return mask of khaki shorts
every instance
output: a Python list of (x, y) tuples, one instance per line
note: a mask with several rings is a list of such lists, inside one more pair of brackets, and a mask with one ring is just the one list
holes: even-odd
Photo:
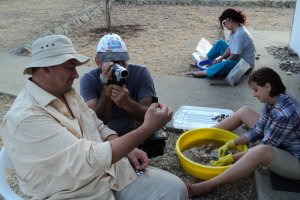
[(296, 180), (300, 180), (300, 161), (294, 156), (288, 152), (284, 150), (274, 147), (272, 147), (274, 151), (275, 156), (273, 160), (271, 162), (266, 168), (276, 173), (281, 176), (291, 179)]
[(155, 200), (159, 199), (168, 200), (189, 200), (188, 195), (186, 187), (182, 180), (178, 177), (168, 172), (154, 167), (149, 166), (143, 171), (143, 175), (137, 177), (137, 179), (122, 190), (117, 192), (114, 192), (114, 196), (116, 200)]

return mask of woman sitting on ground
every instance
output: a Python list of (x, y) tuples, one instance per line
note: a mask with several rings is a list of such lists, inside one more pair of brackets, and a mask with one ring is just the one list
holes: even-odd
[(190, 77), (201, 78), (206, 77), (210, 78), (223, 77), (227, 76), (229, 73), (239, 61), (241, 58), (248, 62), (252, 68), (254, 67), (255, 53), (255, 49), (252, 37), (249, 33), (244, 26), (246, 19), (245, 15), (240, 11), (231, 8), (224, 11), (219, 18), (221, 29), (223, 29), (223, 26), (230, 30), (231, 32), (229, 40), (229, 44), (223, 40), (218, 40), (207, 54), (207, 57), (199, 59), (204, 60), (209, 59), (214, 60), (214, 64), (208, 68), (202, 71), (192, 72), (185, 74)]
[[(300, 180), (300, 103), (287, 92), (285, 87), (282, 82), (280, 76), (273, 70), (269, 68), (261, 68), (250, 75), (249, 80), (249, 84), (253, 91), (253, 95), (258, 98), (260, 102), (265, 104), (260, 114), (256, 112), (248, 107), (243, 107), (229, 117), (217, 124), (216, 128), (232, 130), (244, 124), (250, 128), (245, 134), (234, 140), (231, 140), (218, 149), (219, 160), (211, 162), (213, 166), (220, 166), (227, 165), (234, 163), (230, 168), (219, 175), (209, 180), (194, 184), (186, 184), (191, 198), (202, 194), (211, 192), (219, 186), (227, 183), (231, 183), (239, 179), (247, 176), (254, 172), (257, 167), (263, 166), (281, 176), (291, 179)], [(254, 142), (260, 138), (262, 143), (246, 151), (233, 155), (227, 153), (228, 149), (240, 145), (247, 144), (250, 142)]]

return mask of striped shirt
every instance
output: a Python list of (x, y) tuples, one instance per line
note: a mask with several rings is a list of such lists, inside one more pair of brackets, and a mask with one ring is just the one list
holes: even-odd
[(276, 103), (273, 108), (270, 104), (266, 103), (263, 108), (259, 119), (253, 128), (249, 129), (246, 133), (246, 137), (252, 142), (254, 142), (259, 139), (262, 139), (261, 143), (270, 145), (284, 150), (290, 152), (294, 156), (300, 161), (300, 103), (288, 93), (284, 93), (279, 95)]

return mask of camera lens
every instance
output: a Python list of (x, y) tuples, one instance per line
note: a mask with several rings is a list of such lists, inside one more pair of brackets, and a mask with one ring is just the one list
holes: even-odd
[(121, 73), (121, 77), (126, 78), (128, 75), (128, 71), (127, 70), (123, 70)]

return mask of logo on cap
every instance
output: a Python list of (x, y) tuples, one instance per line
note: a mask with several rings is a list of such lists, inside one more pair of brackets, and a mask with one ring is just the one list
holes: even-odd
[(122, 48), (122, 45), (120, 41), (113, 39), (115, 38), (110, 38), (112, 39), (108, 41), (108, 48), (111, 49)]

